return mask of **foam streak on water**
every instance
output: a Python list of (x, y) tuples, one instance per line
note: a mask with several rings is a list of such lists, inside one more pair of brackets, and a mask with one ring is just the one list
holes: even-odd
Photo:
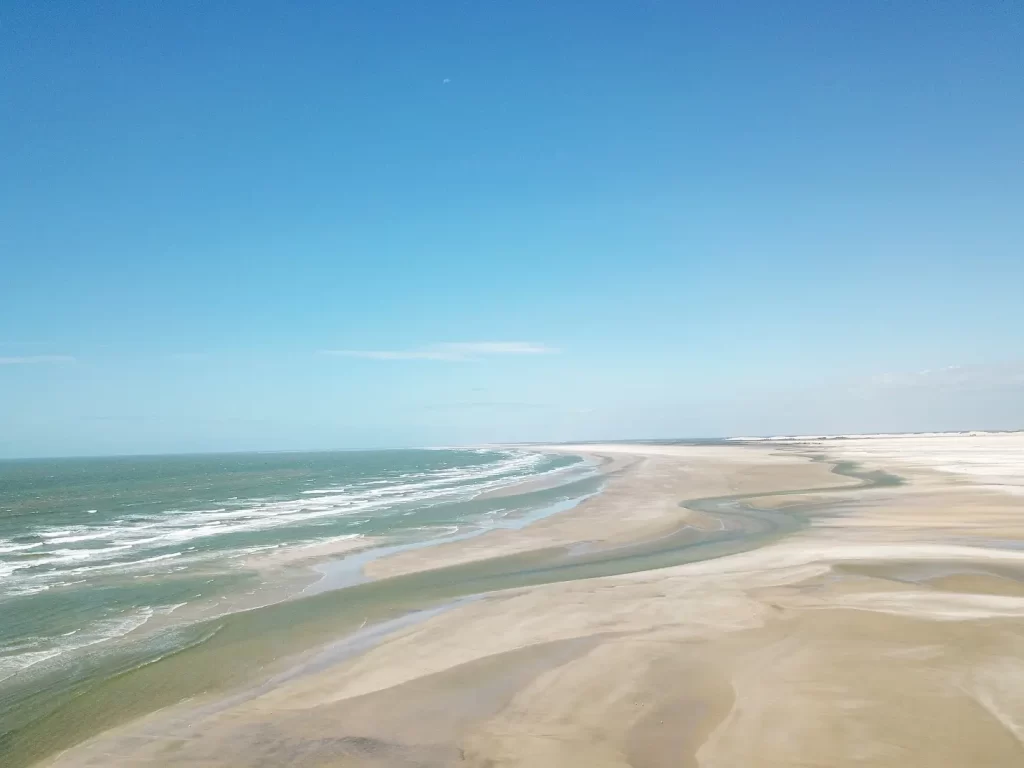
[(432, 450), (359, 453), (280, 454), (0, 462), (0, 652), (0, 684), (32, 669), (68, 660), (134, 633), (157, 614), (167, 621), (189, 614), (182, 606), (229, 604), (233, 595), (253, 595), (266, 586), (265, 577), (248, 566), (250, 555), (334, 545), (361, 538), (382, 546), (427, 541), (459, 531), (490, 527), (509, 515), (530, 514), (531, 508), (481, 497), (489, 491), (546, 475), (580, 476), (579, 459), (514, 450)]

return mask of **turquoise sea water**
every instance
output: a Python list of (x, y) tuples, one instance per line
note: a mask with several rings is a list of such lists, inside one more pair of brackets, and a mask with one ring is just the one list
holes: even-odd
[[(267, 556), (292, 555), (310, 546), (419, 544), (511, 524), (570, 497), (574, 481), (594, 471), (575, 457), (552, 456), (517, 450), (411, 450), (403, 451), (142, 457), (0, 461), (0, 703), (6, 689), (31, 690), (33, 678), (47, 679), (64, 670), (83, 675), (93, 659), (131, 649), (148, 637), (147, 630), (239, 608), (243, 595), (258, 602), (260, 595), (286, 596), (265, 569), (254, 566)], [(541, 494), (491, 496), (488, 492), (538, 477), (556, 486)], [(174, 634), (162, 630), (159, 640), (173, 650)], [(317, 574), (296, 565), (310, 580)], [(273, 573), (290, 575), (288, 567)]]

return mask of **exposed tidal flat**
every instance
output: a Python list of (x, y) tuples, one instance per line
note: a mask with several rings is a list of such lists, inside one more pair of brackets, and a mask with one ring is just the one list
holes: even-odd
[[(1024, 665), (1024, 507), (1016, 488), (1024, 468), (1024, 440), (1011, 434), (981, 444), (953, 436), (922, 438), (909, 452), (897, 440), (718, 445), (620, 444), (546, 447), (539, 456), (585, 456), (605, 474), (571, 481), (577, 502), (517, 524), (365, 559), (352, 585), (190, 623), (177, 649), (158, 660), (88, 681), (45, 710), (27, 699), (4, 743), (5, 765), (268, 765), (666, 766), (671, 765), (1015, 765), (1021, 754)], [(523, 496), (553, 491), (523, 477)], [(514, 483), (493, 498), (517, 498)], [(966, 463), (975, 473), (949, 471)]]
[[(36, 755), (51, 739), (19, 736), (61, 714), (69, 704), (82, 705), (89, 715), (58, 727), (60, 739), (72, 738), (94, 718), (105, 724), (123, 708), (132, 713), (174, 698), (180, 681), (120, 700), (111, 709), (101, 703), (106, 687), (158, 662), (169, 663), (182, 652), (212, 642), (222, 630), (231, 641), (230, 617), (299, 597), (329, 581), (319, 569), (355, 553), (364, 559), (440, 541), (461, 540), (495, 527), (514, 528), (570, 505), (600, 486), (594, 467), (586, 461), (513, 449), (259, 454), (14, 461), (0, 463), (0, 724), (0, 755), (19, 742)], [(534, 491), (491, 500), (489, 493), (530, 481), (539, 487)], [(249, 669), (242, 652), (237, 667)]]

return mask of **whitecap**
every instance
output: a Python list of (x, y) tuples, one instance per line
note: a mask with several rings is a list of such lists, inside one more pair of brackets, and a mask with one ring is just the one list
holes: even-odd
[(60, 635), (53, 638), (28, 638), (24, 641), (33, 643), (32, 647), (47, 646), (34, 651), (30, 650), (12, 655), (0, 656), (0, 683), (41, 663), (68, 653), (76, 651), (122, 637), (142, 627), (154, 615), (154, 609), (148, 605), (126, 614), (96, 621), (70, 634)]

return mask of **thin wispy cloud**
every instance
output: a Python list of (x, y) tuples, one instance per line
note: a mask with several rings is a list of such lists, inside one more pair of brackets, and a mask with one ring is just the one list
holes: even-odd
[(374, 360), (390, 361), (401, 360), (440, 360), (444, 361), (465, 360), (465, 356), (441, 351), (421, 350), (323, 350), (322, 353), (327, 355)]
[(32, 355), (30, 356), (18, 356), (0, 357), (0, 365), (44, 364), (70, 363), (75, 362), (76, 358), (66, 355)]
[(442, 403), (423, 406), (423, 410), (430, 411), (488, 410), (532, 411), (539, 410), (550, 410), (557, 407), (552, 405), (541, 403), (507, 401), (474, 401), (470, 402)]
[(970, 365), (954, 365), (941, 368), (920, 370), (912, 372), (894, 372), (879, 374), (859, 383), (850, 390), (852, 394), (866, 396), (884, 393), (920, 391), (949, 392), (974, 392), (1009, 389), (1024, 389), (1024, 361), (1011, 361), (994, 364)]
[(496, 356), (535, 355), (555, 354), (560, 350), (541, 343), (531, 342), (505, 342), (490, 341), (482, 342), (439, 343), (406, 350), (357, 350), (353, 349), (333, 350), (322, 350), (322, 354), (328, 355), (384, 361), (415, 360), (454, 361), (464, 361)]

